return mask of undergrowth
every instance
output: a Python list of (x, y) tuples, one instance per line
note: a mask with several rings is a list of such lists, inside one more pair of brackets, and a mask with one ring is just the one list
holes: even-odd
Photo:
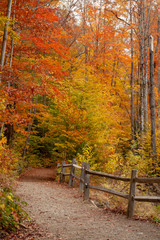
[[(95, 200), (100, 206), (104, 206), (104, 208), (107, 208), (118, 213), (122, 212), (126, 214), (127, 214), (128, 202), (128, 200), (111, 194), (92, 190), (90, 190), (90, 195), (91, 199)], [(136, 202), (135, 205), (135, 210), (134, 217), (139, 219), (150, 220), (157, 223), (160, 223), (160, 204), (158, 203), (144, 202)], [(109, 189), (116, 190), (122, 192), (127, 193), (129, 189), (128, 188), (127, 186), (115, 184), (114, 181), (102, 181), (98, 182), (97, 178), (95, 182), (94, 180), (94, 184), (103, 186), (104, 187)], [(143, 189), (137, 189), (137, 195), (145, 196), (146, 195), (155, 195), (155, 193), (154, 192), (150, 192), (147, 188), (145, 192), (144, 193)]]
[(3, 235), (4, 237), (6, 233), (9, 233), (18, 229), (20, 224), (22, 220), (27, 218), (27, 213), (24, 211), (22, 206), (27, 203), (20, 200), (20, 198), (15, 195), (12, 189), (16, 180), (16, 178), (18, 175), (17, 170), (19, 159), (19, 158), (18, 154), (11, 149), (6, 145), (6, 139), (7, 138), (3, 137), (0, 140), (0, 239), (3, 239)]
[(28, 217), (27, 213), (23, 210), (22, 205), (26, 204), (26, 202), (21, 201), (13, 192), (11, 188), (9, 187), (4, 187), (0, 189), (0, 230), (1, 234), (8, 233), (12, 232), (10, 231), (15, 231), (18, 229), (21, 222)]

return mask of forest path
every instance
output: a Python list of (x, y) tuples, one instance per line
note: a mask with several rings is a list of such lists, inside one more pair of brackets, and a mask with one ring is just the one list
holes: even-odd
[[(102, 209), (96, 207), (90, 203), (85, 203), (79, 195), (77, 189), (70, 188), (65, 184), (61, 185), (53, 181), (55, 178), (55, 169), (35, 169), (28, 171), (23, 175), (18, 183), (17, 190), (17, 194), (28, 203), (26, 210), (32, 219), (34, 219), (44, 234), (32, 238), (26, 237), (25, 240), (30, 239), (39, 240), (37, 239), (50, 240), (160, 240), (160, 228), (154, 224), (147, 222), (133, 220), (129, 220), (126, 216), (115, 214), (109, 211)], [(21, 239), (20, 237), (15, 239)]]

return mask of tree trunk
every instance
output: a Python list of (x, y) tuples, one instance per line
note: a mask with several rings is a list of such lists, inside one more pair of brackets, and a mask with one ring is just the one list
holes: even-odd
[(156, 162), (157, 155), (156, 152), (156, 137), (155, 120), (155, 94), (154, 85), (155, 87), (154, 80), (154, 59), (153, 42), (153, 38), (151, 35), (149, 40), (150, 44), (150, 104), (151, 120), (151, 142), (153, 158), (154, 165)]
[(148, 99), (147, 101), (148, 90), (147, 85), (148, 87), (148, 58), (147, 43), (147, 35), (145, 35), (144, 49), (145, 59), (145, 69), (144, 84), (144, 130), (146, 133), (148, 126)]
[(160, 56), (159, 41), (160, 26), (160, 20), (158, 17), (158, 21), (157, 34), (157, 42), (156, 51), (155, 51), (158, 55), (158, 121), (159, 119), (158, 124), (160, 124)]
[(143, 26), (144, 16), (143, 12), (144, 0), (141, 0), (139, 8), (139, 15), (140, 19), (139, 26), (140, 42), (140, 131), (141, 137), (143, 136), (144, 124), (144, 92), (144, 30)]
[[(86, 10), (87, 12), (86, 5), (86, 0), (84, 0), (83, 3), (83, 11), (82, 9), (83, 13), (83, 33), (85, 37), (86, 34)], [(87, 68), (88, 54), (88, 48), (85, 40), (84, 48), (85, 58), (84, 62), (85, 60), (85, 80), (87, 81), (88, 80), (87, 75), (87, 71), (88, 73)]]
[[(9, 21), (11, 13), (12, 0), (8, 0), (7, 16), (7, 21), (5, 25), (3, 37), (2, 47), (1, 54), (1, 58), (0, 62), (1, 70), (2, 72), (3, 68), (5, 59), (6, 48), (7, 44), (7, 39), (8, 31)], [(0, 78), (0, 84), (1, 82), (1, 76)]]
[[(12, 0), (8, 0), (7, 16), (7, 21), (5, 25), (3, 37), (2, 48), (1, 52), (0, 67), (0, 72), (3, 72), (2, 71), (4, 66), (5, 58), (6, 50), (7, 42), (8, 28), (9, 24), (9, 20), (11, 13)], [(3, 121), (0, 129), (0, 140), (1, 138), (4, 126), (4, 122)], [(0, 74), (0, 83), (2, 82), (1, 75), (1, 73)]]
[(160, 122), (160, 51), (159, 49), (158, 58), (158, 114), (159, 124)]
[[(5, 59), (5, 55), (7, 40), (8, 29), (9, 21), (6, 24), (4, 32), (3, 42), (2, 45), (3, 58), (1, 55), (1, 70), (3, 70), (4, 62), (5, 61), (5, 65), (7, 64), (9, 56), (10, 54), (10, 60), (9, 65), (11, 69), (12, 65), (13, 54), (14, 44), (14, 39), (12, 36), (11, 45), (11, 52), (7, 54), (7, 58)], [(14, 133), (14, 126), (11, 124), (6, 124), (6, 128), (7, 144), (11, 147), (12, 145)], [(8, 5), (8, 8), (7, 17), (10, 17), (11, 13), (11, 9), (12, 1), (10, 1)], [(0, 131), (0, 138), (1, 138), (3, 130), (5, 123), (6, 122), (2, 122), (2, 125)], [(15, 10), (13, 13), (13, 26), (12, 28), (14, 32), (15, 15)], [(8, 87), (10, 87), (10, 81), (8, 81)], [(14, 3), (15, 6), (17, 0), (15, 0)], [(0, 80), (1, 82), (1, 78), (0, 76)], [(6, 41), (4, 41), (5, 38)]]
[[(34, 114), (31, 122), (28, 126), (28, 134), (27, 138), (25, 142), (25, 144), (22, 155), (22, 160), (23, 160), (26, 154), (27, 146), (29, 142), (29, 137), (30, 139), (31, 132), (35, 117), (36, 111), (37, 111), (36, 106), (35, 106), (33, 114)], [(38, 97), (37, 96), (35, 103), (36, 105), (38, 101)]]
[[(133, 83), (133, 72), (134, 68), (133, 61), (133, 29), (131, 26), (131, 31), (130, 35), (131, 41), (131, 77), (130, 81), (131, 91), (131, 104), (130, 102), (131, 106), (131, 135), (133, 140), (135, 139), (134, 118), (134, 98)], [(130, 0), (130, 24), (132, 25), (133, 20), (132, 19), (132, 0)]]
[(146, 132), (148, 128), (148, 97), (147, 99), (148, 93), (148, 53), (147, 42), (149, 34), (149, 27), (150, 23), (149, 25), (150, 19), (150, 7), (151, 6), (147, 7), (147, 17), (146, 14), (146, 8), (144, 5), (144, 57), (145, 61), (144, 78), (144, 131)]

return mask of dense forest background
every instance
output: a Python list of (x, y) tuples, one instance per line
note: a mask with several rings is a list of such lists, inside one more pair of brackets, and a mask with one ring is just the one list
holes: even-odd
[(50, 167), (63, 160), (69, 161), (76, 157), (79, 162), (89, 161), (92, 169), (100, 170), (123, 175), (128, 175), (133, 168), (139, 169), (139, 175), (160, 175), (160, 42), (160, 0), (68, 0), (64, 1), (40, 0), (0, 0), (0, 7), (0, 107), (0, 175), (10, 174), (29, 166), (41, 166)]

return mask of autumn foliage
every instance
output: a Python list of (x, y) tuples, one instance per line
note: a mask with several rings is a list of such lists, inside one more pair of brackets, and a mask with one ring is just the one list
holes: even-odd
[[(4, 64), (1, 60), (0, 84), (0, 131), (1, 137), (0, 158), (0, 171), (31, 166), (53, 166), (57, 161), (70, 160), (75, 156), (81, 161), (89, 161), (92, 168), (112, 172), (128, 174), (130, 168), (138, 168), (142, 174), (159, 174), (160, 154), (158, 149), (160, 141), (159, 136), (159, 66), (160, 62), (159, 55), (159, 1), (107, 1), (97, 0), (81, 1), (13, 0), (11, 6), (9, 19), (7, 11), (10, 1), (2, 0), (0, 4), (0, 43), (3, 49), (5, 41), (6, 45), (5, 51), (1, 51), (1, 59), (4, 55)], [(154, 70), (155, 94), (155, 115), (156, 145), (157, 153), (153, 152), (151, 128), (153, 119), (150, 118), (150, 85), (149, 48), (146, 42), (150, 34), (153, 36), (154, 42), (155, 66)], [(7, 38), (4, 37), (7, 28)]]

